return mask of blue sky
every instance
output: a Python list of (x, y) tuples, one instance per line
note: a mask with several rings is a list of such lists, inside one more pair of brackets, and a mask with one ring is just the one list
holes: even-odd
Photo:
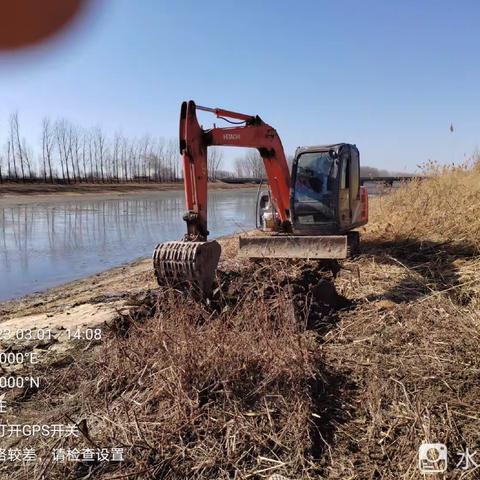
[[(94, 8), (88, 19), (69, 36), (62, 36), (48, 47), (14, 57), (0, 56), (0, 144), (4, 138), (9, 113), (18, 108), (24, 135), (38, 143), (42, 116), (64, 117), (83, 126), (101, 125), (109, 134), (118, 130), (131, 137), (146, 134), (174, 138), (177, 134), (180, 101), (191, 98), (201, 105), (216, 106), (259, 115), (278, 130), (288, 155), (298, 146), (341, 141), (356, 143), (361, 152), (363, 164), (394, 170), (414, 170), (418, 164), (432, 158), (442, 162), (460, 161), (479, 147), (480, 121), (480, 34), (480, 1), (376, 1), (250, 0), (236, 1), (94, 0)], [(238, 152), (232, 151), (227, 156), (227, 167)]]

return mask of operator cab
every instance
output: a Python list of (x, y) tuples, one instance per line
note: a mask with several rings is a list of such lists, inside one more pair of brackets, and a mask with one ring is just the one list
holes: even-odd
[(366, 213), (362, 207), (366, 202), (366, 190), (360, 187), (359, 151), (355, 145), (340, 142), (340, 144), (306, 147), (301, 147), (297, 149), (292, 165), (291, 186), (291, 220), (293, 233), (306, 235), (325, 234), (339, 234), (366, 223)]

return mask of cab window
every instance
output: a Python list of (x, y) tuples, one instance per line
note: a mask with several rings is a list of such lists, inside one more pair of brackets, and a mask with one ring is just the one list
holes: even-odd
[(297, 202), (309, 202), (322, 200), (325, 194), (331, 194), (333, 190), (337, 173), (337, 161), (327, 152), (317, 152), (313, 153), (304, 153), (298, 158), (295, 187), (295, 198)]

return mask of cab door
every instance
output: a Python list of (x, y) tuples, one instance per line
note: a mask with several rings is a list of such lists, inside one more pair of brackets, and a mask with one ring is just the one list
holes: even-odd
[(350, 210), (351, 226), (358, 225), (361, 220), (362, 212), (362, 202), (360, 196), (360, 175), (359, 152), (355, 146), (351, 146), (349, 177), (349, 196)]
[(359, 153), (356, 147), (352, 146), (350, 148), (350, 157), (349, 180), (349, 188), (350, 206), (351, 214), (353, 214), (357, 203), (359, 199), (360, 179)]
[(351, 191), (350, 186), (351, 180), (350, 167), (351, 159), (349, 145), (344, 145), (339, 153), (340, 163), (339, 194), (338, 202), (339, 224), (341, 229), (347, 228), (351, 223)]

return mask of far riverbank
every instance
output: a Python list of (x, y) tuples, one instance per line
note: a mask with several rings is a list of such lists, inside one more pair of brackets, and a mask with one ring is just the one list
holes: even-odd
[[(48, 200), (72, 198), (79, 198), (91, 200), (98, 199), (112, 199), (124, 197), (133, 194), (155, 194), (161, 191), (183, 191), (183, 183), (138, 183), (116, 184), (100, 184), (102, 183), (88, 184), (81, 183), (75, 184), (5, 183), (0, 185), (0, 203), (4, 205), (7, 204), (27, 203), (36, 202), (43, 200)], [(252, 184), (229, 184), (221, 182), (209, 182), (209, 190), (226, 190), (244, 188), (258, 188), (258, 185)]]

